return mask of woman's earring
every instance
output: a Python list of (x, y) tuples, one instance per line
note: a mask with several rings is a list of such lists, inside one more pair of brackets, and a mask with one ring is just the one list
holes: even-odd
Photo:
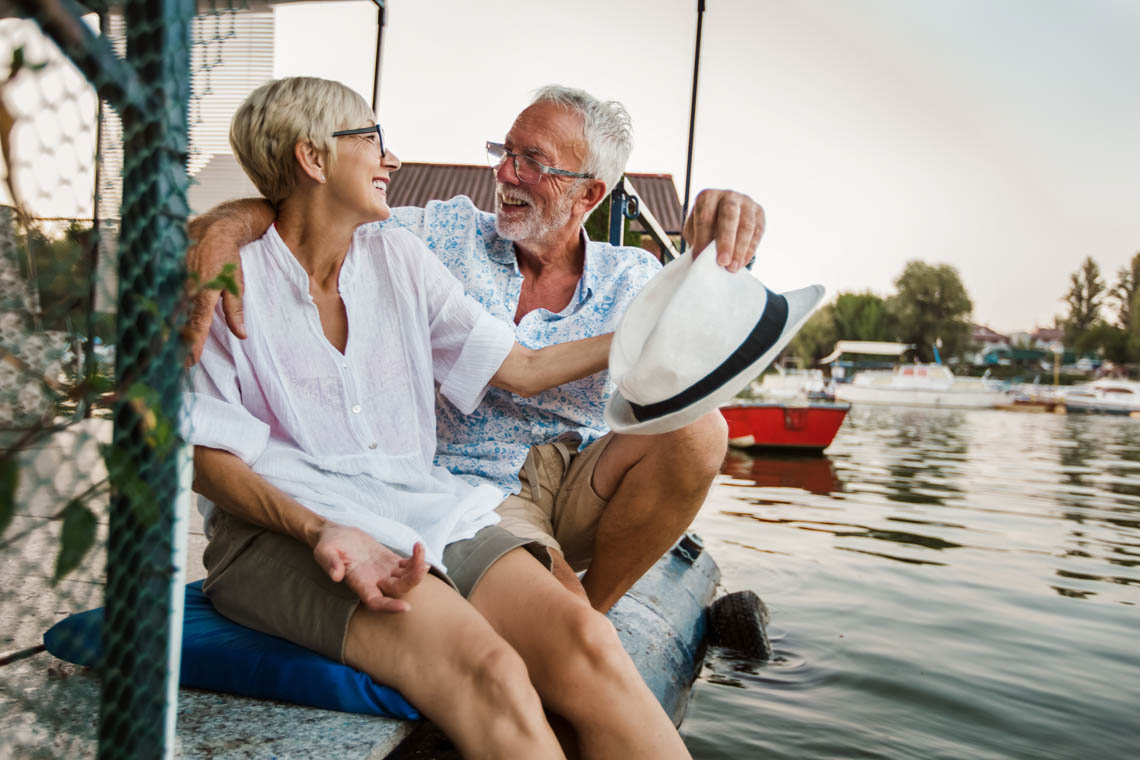
[(323, 174), (321, 174), (320, 177), (320, 182), (322, 183), (326, 182), (326, 176)]

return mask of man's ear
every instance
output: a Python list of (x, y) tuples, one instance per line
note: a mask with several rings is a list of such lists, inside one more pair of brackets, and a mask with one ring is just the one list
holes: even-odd
[(326, 179), (326, 166), (327, 162), (324, 155), (309, 140), (299, 140), (294, 147), (294, 155), (302, 172), (318, 183), (323, 183)]
[(605, 183), (596, 179), (591, 181), (590, 185), (584, 191), (579, 200), (582, 205), (581, 213), (584, 214), (593, 209), (601, 202), (602, 202), (607, 194), (607, 189)]

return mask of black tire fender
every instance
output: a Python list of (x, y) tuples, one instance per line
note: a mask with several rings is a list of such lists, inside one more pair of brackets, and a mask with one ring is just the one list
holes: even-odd
[(769, 615), (766, 606), (757, 594), (749, 589), (727, 594), (715, 600), (708, 608), (709, 644), (730, 651), (734, 654), (755, 660), (766, 661), (772, 657), (772, 649), (766, 631)]

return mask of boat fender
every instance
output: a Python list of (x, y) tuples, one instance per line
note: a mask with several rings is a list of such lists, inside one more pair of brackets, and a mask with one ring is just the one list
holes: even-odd
[(727, 650), (733, 654), (757, 661), (768, 661), (772, 655), (772, 649), (766, 631), (769, 616), (766, 606), (757, 594), (749, 589), (727, 594), (714, 601), (708, 608), (708, 644)]

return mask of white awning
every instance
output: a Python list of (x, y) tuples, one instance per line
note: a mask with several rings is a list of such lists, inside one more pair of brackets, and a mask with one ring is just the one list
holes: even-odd
[(914, 348), (913, 344), (907, 344), (877, 341), (838, 341), (832, 354), (820, 360), (820, 364), (828, 364), (833, 362), (845, 353), (898, 356), (910, 349)]

